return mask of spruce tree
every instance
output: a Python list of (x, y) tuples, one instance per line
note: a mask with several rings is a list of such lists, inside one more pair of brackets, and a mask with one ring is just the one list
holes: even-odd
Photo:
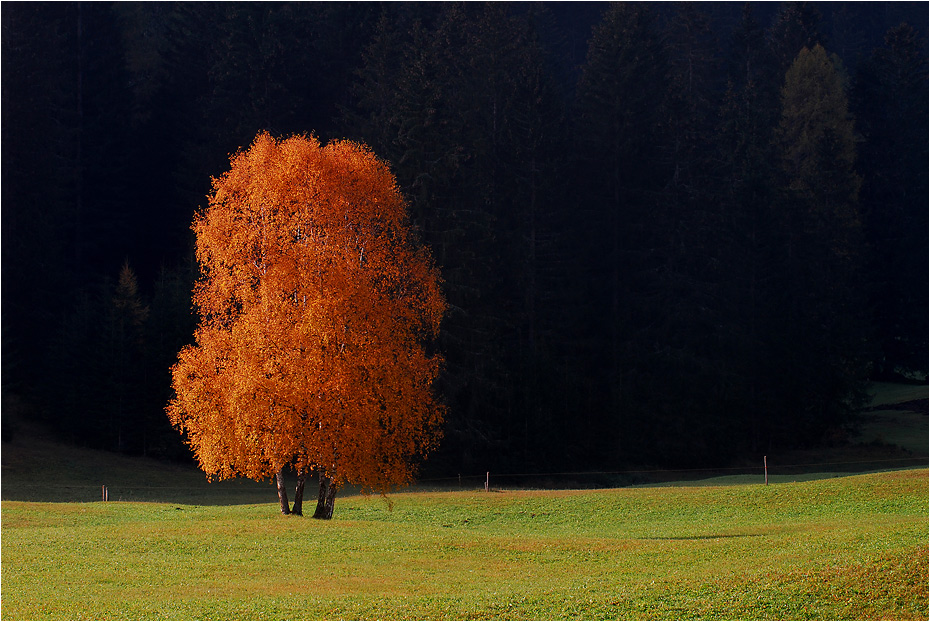
[(651, 446), (649, 422), (653, 415), (654, 371), (641, 363), (651, 349), (654, 335), (649, 332), (663, 319), (664, 311), (656, 302), (656, 277), (670, 240), (661, 192), (672, 178), (666, 129), (665, 96), (666, 60), (653, 13), (648, 6), (635, 3), (612, 3), (594, 30), (578, 86), (575, 116), (575, 177), (578, 181), (578, 217), (586, 227), (587, 298), (593, 310), (587, 337), (592, 346), (591, 356), (598, 360), (597, 383), (605, 398), (597, 421), (591, 423), (599, 432), (600, 452), (626, 458)]
[(829, 57), (821, 45), (802, 49), (786, 74), (782, 95), (782, 114), (776, 137), (782, 164), (782, 197), (780, 209), (784, 269), (777, 282), (783, 295), (774, 302), (780, 309), (779, 346), (774, 355), (784, 375), (784, 424), (780, 433), (803, 442), (818, 441), (827, 430), (837, 431), (846, 423), (863, 390), (864, 364), (861, 287), (855, 276), (860, 265), (861, 230), (857, 199), (861, 181), (855, 170), (856, 140), (853, 119), (849, 113), (844, 78), (837, 59)]
[(868, 277), (870, 288), (872, 323), (877, 341), (873, 356), (876, 377), (894, 378), (898, 370), (926, 370), (928, 335), (926, 312), (928, 306), (927, 237), (928, 224), (927, 77), (927, 56), (914, 29), (904, 23), (886, 32), (884, 43), (858, 71), (855, 83), (854, 104), (858, 128), (863, 137), (859, 167), (863, 177), (861, 209), (866, 240), (869, 246)]

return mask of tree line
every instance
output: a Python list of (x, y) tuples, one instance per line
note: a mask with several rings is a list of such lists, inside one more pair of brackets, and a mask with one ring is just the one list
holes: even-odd
[(71, 441), (123, 451), (178, 458), (188, 455), (163, 410), (171, 398), (169, 368), (194, 332), (190, 293), (196, 275), (190, 223), (230, 156), (263, 129), (276, 137), (302, 132), (363, 142), (389, 164), (408, 203), (411, 224), (437, 260), (449, 309), (438, 337), (446, 362), (437, 387), (447, 406), (444, 441), (426, 468), (439, 472), (514, 469), (544, 471), (643, 464), (717, 466), (746, 454), (845, 439), (862, 402), (866, 380), (927, 368), (927, 55), (922, 33), (896, 20), (874, 46), (865, 46), (865, 24), (898, 17), (858, 14), (855, 3), (832, 6), (827, 21), (814, 4), (786, 3), (769, 12), (749, 4), (722, 20), (720, 5), (597, 4), (598, 18), (580, 51), (554, 5), (470, 3), (63, 3), (17, 5), (3, 10), (3, 391), (29, 394), (38, 414)]

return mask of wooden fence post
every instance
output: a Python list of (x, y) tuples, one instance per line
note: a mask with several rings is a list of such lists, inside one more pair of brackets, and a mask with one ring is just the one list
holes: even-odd
[(106, 485), (102, 485), (102, 501), (106, 502), (107, 500), (108, 502), (108, 492), (107, 487)]
[(488, 492), (489, 490), (489, 472), (486, 472), (486, 478), (485, 487), (485, 491)]
[(764, 456), (764, 465), (765, 481), (765, 485), (767, 486), (769, 482), (768, 481), (767, 458), (767, 456)]

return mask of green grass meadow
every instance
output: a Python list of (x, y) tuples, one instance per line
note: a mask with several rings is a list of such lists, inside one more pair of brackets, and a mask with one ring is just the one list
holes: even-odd
[[(389, 498), (340, 495), (332, 522), (279, 514), (273, 485), (240, 480), (208, 484), (196, 469), (63, 445), (23, 420), (22, 433), (3, 443), (0, 518), (0, 619), (928, 619), (928, 538), (930, 498), (927, 468), (886, 470), (911, 464), (927, 465), (927, 386), (875, 384), (873, 403), (857, 439), (845, 447), (767, 457), (772, 474), (766, 487), (760, 471), (598, 490), (430, 490), (424, 486)], [(102, 484), (109, 486), (110, 502), (100, 502)], [(316, 490), (310, 485), (307, 500), (312, 511)]]
[(276, 504), (219, 505), (131, 502), (58, 503), (2, 501), (2, 619), (295, 619), (928, 619), (928, 470), (914, 469), (793, 483), (612, 489), (585, 491), (427, 492), (396, 494), (389, 498), (356, 496), (337, 498), (336, 517), (328, 522), (278, 514)]

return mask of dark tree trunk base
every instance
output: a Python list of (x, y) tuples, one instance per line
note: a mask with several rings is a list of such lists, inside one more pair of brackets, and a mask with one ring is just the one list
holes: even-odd
[(298, 471), (297, 478), (297, 485), (295, 491), (295, 497), (293, 507), (291, 513), (302, 517), (302, 501), (306, 477), (306, 472)]
[(337, 486), (333, 483), (333, 479), (321, 474), (320, 479), (320, 489), (317, 507), (313, 517), (314, 519), (329, 520), (333, 517), (334, 505), (337, 490)]
[(283, 468), (276, 473), (277, 490), (279, 498), (281, 512), (284, 516), (290, 514), (289, 502), (284, 482)]

